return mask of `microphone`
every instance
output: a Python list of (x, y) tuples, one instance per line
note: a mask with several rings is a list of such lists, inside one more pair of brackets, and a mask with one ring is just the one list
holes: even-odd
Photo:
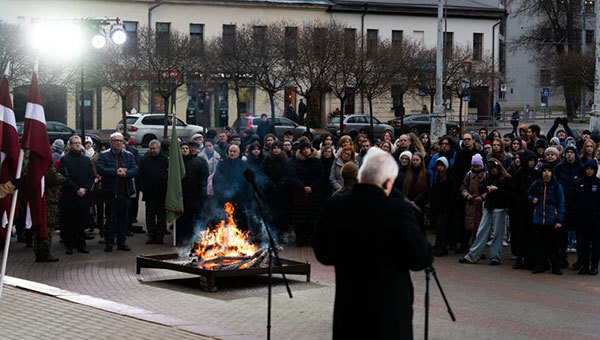
[(254, 191), (259, 199), (264, 200), (264, 197), (256, 181), (255, 173), (252, 170), (248, 168), (248, 169), (244, 170), (243, 175), (246, 180), (250, 183)]

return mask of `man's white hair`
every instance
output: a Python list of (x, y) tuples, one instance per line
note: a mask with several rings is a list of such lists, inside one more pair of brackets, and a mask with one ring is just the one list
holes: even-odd
[(115, 132), (110, 135), (110, 139), (111, 141), (116, 137), (118, 137), (122, 139), (124, 138), (122, 133), (118, 132)]
[(390, 154), (378, 148), (371, 148), (367, 153), (359, 170), (358, 175), (359, 182), (362, 183), (375, 185), (381, 187), (387, 179), (392, 179), (393, 182), (398, 175), (398, 165), (397, 163)]

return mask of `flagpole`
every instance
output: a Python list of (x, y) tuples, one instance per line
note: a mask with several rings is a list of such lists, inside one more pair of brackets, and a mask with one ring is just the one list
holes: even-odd
[[(176, 125), (176, 107), (174, 102), (173, 101), (172, 110), (173, 115), (172, 119), (172, 123), (173, 129)], [(173, 246), (176, 247), (176, 238), (177, 232), (176, 219), (173, 223)], [(174, 145), (169, 146), (172, 148), (173, 146)]]
[[(9, 215), (4, 251), (2, 260), (2, 264), (0, 274), (0, 299), (1, 299), (5, 273), (6, 270), (7, 260), (12, 232), (12, 227), (14, 220), (15, 212), (16, 208), (17, 198), (19, 190), (15, 190), (12, 197), (11, 207)], [(20, 150), (17, 168), (16, 179), (18, 179), (21, 177), (22, 165), (24, 157), (24, 150), (20, 148)]]

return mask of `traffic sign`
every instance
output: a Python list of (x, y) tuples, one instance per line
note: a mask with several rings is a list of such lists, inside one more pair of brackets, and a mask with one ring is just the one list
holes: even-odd
[(506, 84), (501, 84), (500, 87), (500, 91), (502, 92), (506, 92)]
[(470, 95), (466, 95), (468, 96), (464, 96), (462, 99), (463, 102), (469, 102), (470, 100)]
[(422, 97), (426, 95), (425, 91), (423, 89), (419, 89), (418, 94), (418, 96)]
[(542, 97), (546, 97), (545, 98), (549, 97), (550, 93), (550, 88), (543, 88), (542, 91)]

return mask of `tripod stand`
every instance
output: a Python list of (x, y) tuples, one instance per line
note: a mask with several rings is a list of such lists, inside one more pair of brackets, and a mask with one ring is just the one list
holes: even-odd
[(425, 322), (424, 339), (427, 340), (428, 338), (429, 314), (429, 294), (430, 274), (432, 274), (435, 280), (447, 308), (447, 311), (451, 318), (454, 323), (456, 319), (443, 290), (436, 273), (435, 268), (432, 266), (425, 268), (426, 278), (425, 305), (425, 319), (424, 324)]
[(265, 226), (268, 237), (268, 259), (269, 265), (268, 270), (268, 291), (267, 334), (267, 340), (270, 340), (271, 336), (271, 322), (272, 288), (273, 261), (273, 257), (275, 258), (280, 269), (289, 297), (293, 297), (279, 257), (277, 248), (276, 248), (274, 239), (271, 233), (263, 212), (261, 204), (261, 199), (257, 190), (257, 188), (253, 187), (253, 191), (257, 206), (260, 218)]

